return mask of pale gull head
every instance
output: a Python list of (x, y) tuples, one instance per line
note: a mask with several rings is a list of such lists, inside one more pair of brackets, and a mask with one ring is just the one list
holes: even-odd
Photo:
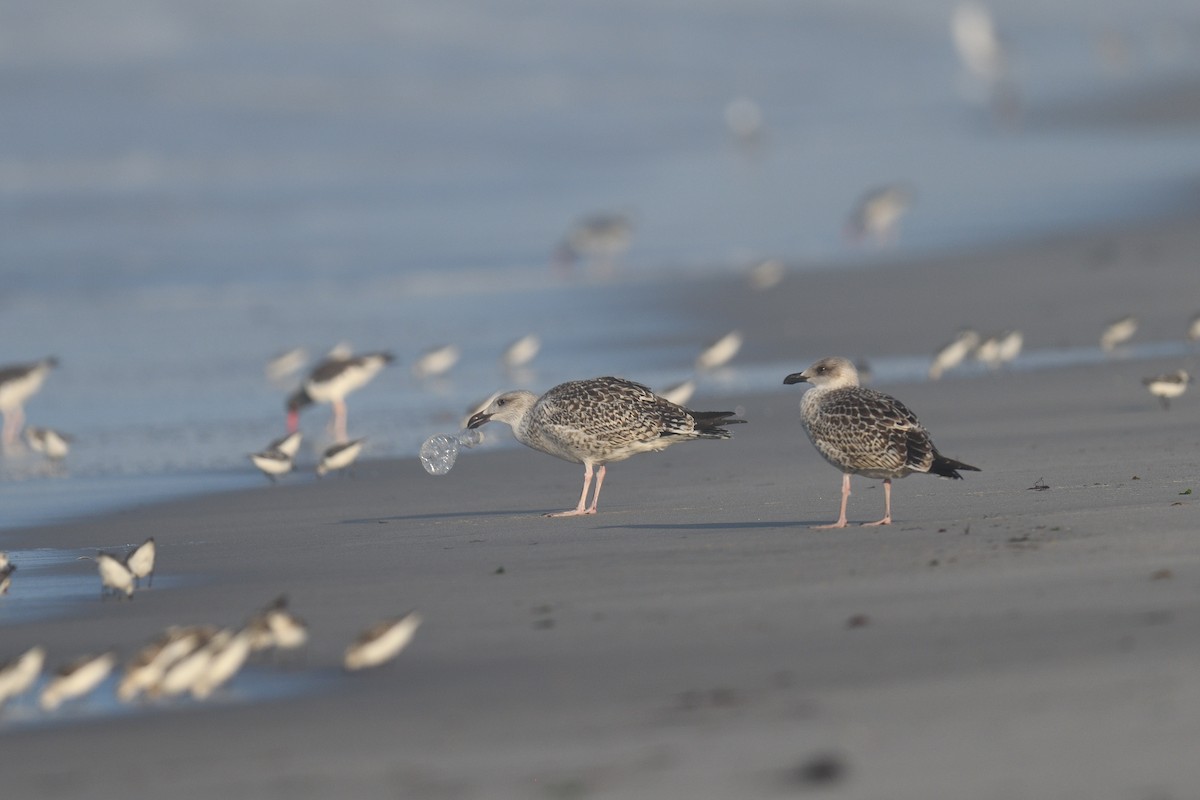
[(475, 414), (468, 420), (467, 427), (471, 429), (475, 429), (492, 420), (503, 422), (515, 428), (519, 425), (539, 398), (531, 392), (523, 390), (518, 390), (504, 393), (498, 396), (483, 410)]
[(804, 382), (808, 382), (819, 388), (834, 389), (859, 386), (859, 378), (857, 369), (849, 359), (843, 357), (831, 356), (819, 360), (801, 372), (788, 375), (784, 380), (784, 384), (789, 385)]

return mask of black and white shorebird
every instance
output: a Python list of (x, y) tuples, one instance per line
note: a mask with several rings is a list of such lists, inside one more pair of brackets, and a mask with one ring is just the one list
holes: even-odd
[(296, 458), (304, 435), (298, 430), (289, 433), (272, 441), (264, 448), (263, 452), (277, 451), (284, 454), (292, 459)]
[(96, 563), (98, 572), (101, 579), (101, 599), (105, 598), (110, 592), (117, 596), (124, 595), (127, 599), (131, 598), (135, 588), (134, 576), (124, 561), (108, 553), (99, 552), (94, 558), (89, 556), (80, 556), (78, 560), (91, 560)]
[(1173, 372), (1143, 379), (1143, 384), (1152, 395), (1158, 397), (1164, 409), (1170, 409), (1170, 400), (1182, 396), (1187, 389), (1191, 379), (1188, 373), (1181, 368)]
[(32, 687), (41, 673), (45, 662), (46, 652), (42, 646), (34, 646), (20, 655), (0, 665), (0, 709), (8, 701), (22, 694)]
[(47, 458), (53, 461), (61, 461), (70, 453), (70, 443), (74, 440), (71, 436), (51, 428), (28, 426), (24, 432), (25, 440), (31, 450), (44, 454)]
[(927, 473), (947, 478), (962, 479), (958, 470), (980, 471), (976, 467), (942, 456), (935, 447), (928, 432), (909, 409), (894, 397), (859, 385), (858, 374), (852, 362), (842, 357), (827, 357), (816, 362), (805, 370), (785, 376), (784, 384), (809, 383), (813, 386), (803, 395), (800, 406), (804, 430), (820, 454), (843, 474), (840, 514), (837, 521), (819, 528), (841, 528), (847, 525), (846, 512), (852, 474), (884, 479), (885, 513), (882, 519), (867, 525), (891, 525), (891, 481), (916, 472)]
[(148, 579), (148, 586), (152, 586), (153, 576), (155, 568), (156, 552), (156, 545), (154, 537), (149, 537), (140, 545), (131, 550), (126, 556), (125, 565), (134, 578), (135, 587), (140, 588), (140, 581), (143, 577)]
[(299, 388), (286, 401), (288, 432), (298, 430), (300, 410), (313, 403), (329, 403), (333, 411), (332, 428), (336, 441), (347, 441), (345, 399), (347, 395), (369, 383), (385, 366), (394, 361), (394, 357), (385, 351), (357, 356), (331, 355), (317, 365)]
[(57, 358), (49, 357), (36, 362), (0, 367), (0, 412), (3, 416), (3, 444), (6, 449), (17, 444), (19, 436), (24, 425), (24, 403), (41, 388), (50, 371), (58, 365)]
[(293, 457), (278, 449), (270, 449), (248, 455), (254, 466), (264, 473), (272, 483), (276, 483), (279, 477), (292, 471), (294, 464)]
[(366, 442), (366, 438), (360, 438), (345, 443), (332, 445), (325, 450), (316, 467), (316, 473), (319, 478), (328, 473), (349, 467), (359, 456)]
[[(487, 408), (471, 416), (467, 427), (473, 430), (494, 419), (510, 425), (517, 440), (532, 448), (571, 462), (583, 464), (585, 472), (582, 492), (576, 508), (547, 516), (570, 516), (595, 514), (608, 463), (620, 461), (638, 453), (659, 451), (675, 443), (697, 439), (727, 439), (731, 436), (724, 426), (745, 421), (732, 418), (735, 412), (720, 411), (696, 412), (674, 404), (655, 394), (646, 386), (616, 377), (602, 377), (564, 383), (554, 387), (540, 397), (528, 391), (513, 391), (498, 395)], [(585, 503), (594, 473), (596, 484), (590, 507)]]
[(53, 711), (67, 701), (82, 697), (91, 692), (108, 677), (116, 663), (116, 655), (112, 651), (95, 655), (83, 656), (60, 668), (43, 689), (38, 702), (44, 711)]
[(382, 621), (363, 631), (345, 651), (343, 662), (346, 669), (352, 671), (378, 666), (394, 658), (409, 644), (422, 621), (421, 615), (414, 611), (397, 617)]

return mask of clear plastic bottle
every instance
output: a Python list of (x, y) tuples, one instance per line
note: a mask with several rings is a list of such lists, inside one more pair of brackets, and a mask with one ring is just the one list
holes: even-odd
[(436, 434), (428, 438), (420, 449), (419, 456), (423, 467), (429, 474), (437, 476), (445, 475), (453, 468), (461, 447), (471, 448), (483, 441), (480, 431), (464, 429), (455, 434)]

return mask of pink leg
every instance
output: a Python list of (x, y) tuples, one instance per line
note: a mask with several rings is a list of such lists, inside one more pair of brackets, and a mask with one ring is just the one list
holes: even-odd
[(590, 511), (586, 509), (585, 503), (593, 475), (593, 466), (589, 463), (585, 463), (585, 469), (583, 489), (576, 509), (566, 511), (546, 514), (547, 517), (560, 517), (584, 515), (595, 513), (594, 505)]
[(333, 418), (332, 422), (333, 428), (333, 432), (336, 443), (342, 443), (348, 441), (348, 437), (346, 427), (346, 408), (344, 400), (332, 400)]
[(891, 479), (884, 479), (885, 507), (885, 515), (881, 520), (869, 523), (864, 523), (865, 526), (873, 526), (892, 525), (890, 496), (891, 494)]
[(596, 484), (591, 504), (587, 514), (593, 514), (597, 513), (597, 507), (598, 499), (605, 476), (606, 472), (606, 465), (601, 465), (596, 473)]
[(813, 526), (814, 529), (844, 528), (847, 524), (847, 518), (846, 514), (848, 499), (850, 495), (850, 477), (849, 473), (844, 473), (843, 477), (840, 514), (838, 520), (832, 524)]

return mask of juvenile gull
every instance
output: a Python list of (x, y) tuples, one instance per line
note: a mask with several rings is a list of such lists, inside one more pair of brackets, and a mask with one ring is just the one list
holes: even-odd
[(975, 467), (942, 456), (917, 418), (898, 400), (886, 394), (860, 386), (857, 371), (849, 360), (839, 357), (828, 357), (818, 361), (805, 370), (786, 376), (784, 384), (807, 382), (814, 386), (803, 395), (800, 407), (803, 428), (820, 454), (843, 473), (840, 519), (830, 525), (816, 526), (822, 528), (841, 528), (847, 525), (846, 513), (851, 473), (884, 480), (885, 516), (871, 525), (891, 525), (891, 480), (916, 472), (930, 473), (947, 478), (962, 479), (958, 470), (980, 471)]
[[(646, 386), (616, 377), (601, 377), (560, 384), (539, 397), (529, 391), (514, 391), (501, 394), (487, 408), (470, 417), (467, 428), (474, 429), (494, 419), (510, 425), (517, 440), (532, 448), (571, 462), (584, 464), (584, 486), (576, 508), (547, 516), (570, 516), (595, 514), (608, 463), (619, 461), (638, 453), (658, 451), (678, 442), (696, 439), (728, 439), (731, 434), (722, 426), (745, 421), (731, 418), (735, 412), (696, 412), (672, 403), (654, 393)], [(596, 487), (589, 507), (585, 503), (595, 467)]]
[(0, 412), (3, 416), (3, 443), (6, 448), (15, 445), (24, 424), (24, 415), (23, 406), (26, 400), (39, 391), (48, 373), (59, 364), (54, 357), (48, 357), (37, 362), (0, 367)]
[(1190, 376), (1185, 370), (1180, 369), (1170, 373), (1157, 376), (1144, 378), (1143, 383), (1152, 394), (1159, 398), (1164, 409), (1169, 409), (1169, 400), (1181, 396), (1186, 390), (1190, 381)]

